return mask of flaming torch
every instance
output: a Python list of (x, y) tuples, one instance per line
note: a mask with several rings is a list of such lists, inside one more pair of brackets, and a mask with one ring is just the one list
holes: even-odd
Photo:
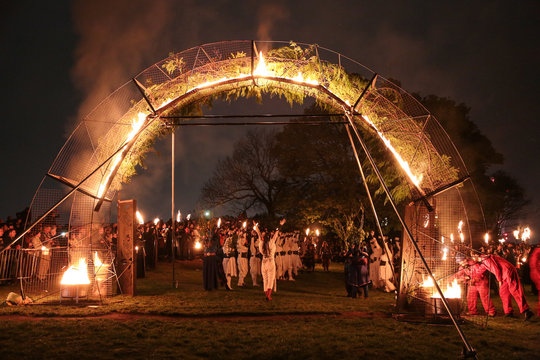
[(452, 232), (450, 235), (451, 244), (452, 243), (454, 243), (454, 236)]
[(136, 217), (138, 221), (139, 224), (142, 225), (144, 224), (144, 220), (142, 214), (138, 211), (136, 211)]
[(308, 227), (305, 232), (307, 237), (308, 235), (309, 237), (310, 230)]
[(154, 221), (154, 225), (157, 225), (159, 223), (160, 219), (159, 218), (155, 218)]
[(525, 242), (531, 237), (531, 232), (529, 227), (526, 227), (523, 231), (521, 236), (521, 240)]
[(445, 261), (447, 260), (448, 248), (446, 247), (444, 248), (443, 249), (443, 255), (442, 260)]
[(181, 214), (180, 210), (178, 210), (176, 220), (177, 223), (180, 223), (181, 221)]
[(515, 239), (519, 239), (519, 230), (517, 229), (513, 231), (513, 236), (514, 234)]
[(441, 236), (441, 243), (444, 244), (445, 243), (445, 239), (444, 236)]
[(188, 214), (186, 218), (187, 221), (189, 221), (191, 217), (191, 214)]
[(222, 221), (221, 218), (219, 218), (217, 224), (217, 228), (221, 228), (220, 227)]
[(197, 240), (195, 244), (194, 243), (194, 248), (198, 250), (199, 249), (201, 248), (201, 243)]
[(484, 240), (486, 245), (489, 244), (489, 234), (486, 232), (484, 236)]
[(247, 225), (247, 221), (244, 221), (242, 226), (244, 230), (245, 228), (246, 230)]
[(317, 237), (319, 237), (320, 233), (319, 229), (316, 229), (315, 232)]

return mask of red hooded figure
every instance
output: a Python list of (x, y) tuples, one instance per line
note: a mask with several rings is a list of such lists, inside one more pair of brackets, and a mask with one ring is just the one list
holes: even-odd
[(496, 311), (490, 297), (489, 280), (488, 274), (485, 268), (479, 263), (469, 259), (464, 269), (459, 272), (458, 277), (470, 279), (467, 294), (467, 301), (469, 313), (471, 315), (478, 315), (477, 304), (478, 297), (479, 295), (483, 306), (486, 313), (491, 316), (496, 316)]
[(539, 305), (537, 311), (537, 315), (540, 316), (540, 246), (536, 246), (531, 252), (529, 256), (530, 276), (532, 281), (535, 283), (536, 287), (539, 291)]
[(500, 285), (499, 292), (502, 301), (504, 312), (506, 316), (511, 316), (513, 312), (511, 297), (513, 297), (517, 303), (521, 313), (525, 315), (527, 320), (532, 314), (529, 309), (525, 296), (516, 268), (508, 261), (501, 257), (494, 255), (483, 255), (480, 259), (480, 266), (494, 274)]

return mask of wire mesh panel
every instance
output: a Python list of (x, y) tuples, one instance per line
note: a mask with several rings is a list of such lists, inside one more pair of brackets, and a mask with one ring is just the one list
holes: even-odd
[[(407, 184), (409, 190), (408, 199), (416, 204), (407, 209), (407, 222), (430, 266), (445, 288), (452, 275), (459, 271), (459, 264), (482, 228), (482, 213), (462, 159), (444, 130), (434, 117), (412, 96), (395, 84), (355, 61), (334, 51), (315, 45), (290, 42), (254, 41), (227, 41), (199, 46), (176, 53), (144, 70), (101, 102), (77, 127), (51, 167), (50, 176), (69, 188), (79, 187), (70, 204), (68, 243), (65, 256), (70, 259), (69, 250), (76, 245), (83, 248), (99, 246), (101, 233), (109, 219), (109, 201), (136, 170), (156, 138), (170, 131), (169, 124), (185, 120), (181, 117), (200, 110), (195, 105), (218, 96), (232, 100), (245, 96), (261, 98), (263, 94), (282, 97), (291, 103), (302, 103), (306, 97), (312, 97), (323, 108), (348, 115), (352, 122), (378, 142), (395, 163), (401, 184)], [(435, 309), (440, 303), (420, 288), (429, 272), (418, 260), (419, 255), (406, 238), (403, 248), (402, 298), (418, 297), (422, 291), (427, 294), (423, 302), (430, 302)], [(42, 211), (45, 193), (40, 188), (32, 210), (36, 214)], [(428, 201), (434, 209), (425, 208)]]

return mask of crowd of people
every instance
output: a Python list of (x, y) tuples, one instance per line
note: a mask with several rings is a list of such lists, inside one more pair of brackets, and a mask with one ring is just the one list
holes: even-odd
[[(172, 230), (171, 222), (154, 221), (139, 225), (137, 249), (143, 268), (154, 269), (158, 261), (191, 260), (200, 257), (203, 261), (203, 288), (208, 291), (217, 289), (220, 285), (228, 290), (245, 287), (251, 277), (251, 286), (258, 287), (262, 285), (266, 299), (271, 300), (272, 291), (276, 290), (278, 281), (294, 281), (300, 271), (309, 272), (314, 271), (316, 263), (320, 263), (323, 271), (329, 271), (331, 261), (344, 263), (346, 295), (352, 298), (368, 297), (369, 289), (379, 289), (386, 292), (395, 291), (401, 264), (400, 255), (400, 239), (377, 236), (373, 230), (363, 239), (359, 239), (349, 249), (341, 249), (336, 242), (328, 242), (322, 237), (302, 233), (298, 230), (264, 227), (251, 220), (236, 218), (225, 218), (223, 222), (219, 219), (199, 221), (195, 219), (178, 222)], [(490, 298), (490, 290), (495, 287), (488, 281), (490, 272), (497, 281), (505, 316), (513, 316), (511, 297), (515, 299), (520, 311), (527, 320), (532, 314), (526, 301), (522, 284), (531, 282), (540, 288), (540, 277), (538, 268), (539, 248), (529, 246), (526, 242), (516, 243), (499, 241), (484, 244), (481, 248), (466, 255), (462, 253), (460, 269), (455, 277), (466, 284), (468, 309), (470, 315), (478, 314), (477, 301), (479, 297), (487, 315), (495, 316), (495, 309)], [(101, 227), (97, 236), (74, 230), (70, 232), (57, 225), (45, 223), (35, 228), (19, 241), (13, 242), (23, 230), (22, 218), (10, 219), (0, 222), (0, 249), (41, 248), (46, 247), (50, 249), (73, 246), (87, 238), (98, 239), (102, 248), (116, 249), (117, 225), (112, 224)], [(8, 266), (5, 277), (10, 275)], [(43, 271), (52, 271), (48, 268)]]

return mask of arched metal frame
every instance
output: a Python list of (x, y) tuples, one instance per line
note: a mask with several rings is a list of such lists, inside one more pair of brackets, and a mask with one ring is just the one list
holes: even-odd
[[(461, 255), (482, 239), (485, 228), (481, 207), (464, 163), (450, 138), (435, 118), (411, 95), (396, 85), (357, 62), (334, 51), (315, 45), (270, 41), (229, 41), (202, 45), (174, 54), (144, 70), (105, 99), (78, 125), (57, 156), (44, 180), (38, 189), (31, 205), (31, 224), (53, 204), (79, 185), (66, 208), (70, 231), (84, 233), (91, 243), (95, 242), (96, 228), (110, 221), (110, 214), (106, 199), (113, 199), (123, 180), (130, 177), (143, 150), (150, 146), (154, 138), (166, 131), (166, 122), (183, 114), (182, 109), (207, 97), (247, 88), (258, 89), (271, 93), (273, 89), (281, 93), (293, 92), (297, 98), (310, 97), (340, 113), (347, 114), (351, 125), (381, 140), (394, 155), (409, 183), (411, 199), (436, 204), (434, 210), (416, 219), (415, 235), (424, 238), (420, 242), (427, 259), (442, 285), (449, 274), (456, 272)], [(426, 273), (413, 250), (406, 254), (408, 271), (401, 279), (407, 284), (406, 291), (417, 288)], [(450, 253), (451, 261), (441, 261), (442, 248), (452, 246)], [(258, 68), (265, 53), (266, 72)], [(54, 195), (49, 194), (52, 187), (57, 189)], [(429, 223), (422, 228), (420, 221)], [(453, 235), (454, 243), (448, 243)], [(418, 181), (420, 173), (424, 179)]]

